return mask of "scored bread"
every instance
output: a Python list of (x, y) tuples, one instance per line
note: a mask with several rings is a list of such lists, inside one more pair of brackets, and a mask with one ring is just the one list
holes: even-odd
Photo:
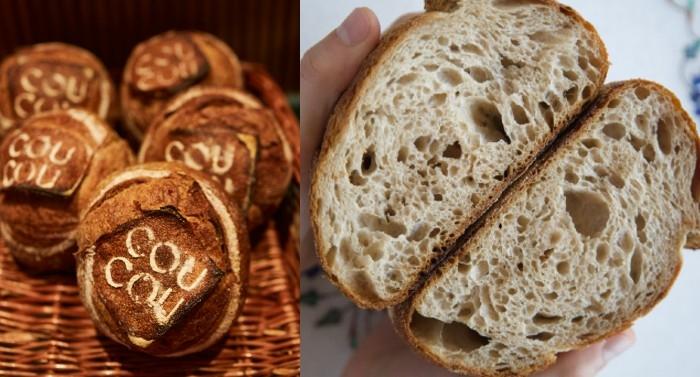
[(626, 329), (635, 319), (649, 311), (669, 290), (681, 267), (681, 250), (684, 245), (698, 247), (687, 238), (700, 230), (698, 155), (699, 144), (695, 126), (674, 95), (659, 85), (648, 81), (634, 80), (608, 86), (589, 111), (520, 180), (510, 187), (498, 203), (468, 232), (470, 236), (464, 245), (430, 276), (411, 298), (393, 309), (392, 318), (399, 331), (417, 348), (434, 361), (455, 371), (480, 376), (523, 376), (553, 363), (557, 353), (578, 348)]
[(421, 272), (427, 270), (500, 195), (600, 89), (608, 69), (606, 49), (593, 27), (571, 9), (553, 1), (475, 0), (426, 1), (427, 12), (389, 30), (376, 49), (365, 62), (356, 79), (338, 103), (329, 122), (312, 181), (310, 199), (311, 219), (321, 263), (331, 280), (359, 306), (382, 309), (403, 300)]

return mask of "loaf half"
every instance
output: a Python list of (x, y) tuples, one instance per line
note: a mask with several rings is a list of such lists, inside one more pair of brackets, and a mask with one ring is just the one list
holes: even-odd
[(700, 229), (698, 155), (698, 138), (694, 124), (672, 93), (655, 83), (636, 80), (612, 85), (605, 90), (595, 104), (551, 150), (528, 171), (474, 227), (467, 242), (437, 270), (411, 298), (394, 309), (392, 315), (396, 325), (412, 344), (434, 361), (457, 372), (480, 376), (523, 376), (553, 363), (558, 353), (578, 348), (623, 330), (648, 311), (668, 292), (681, 267), (681, 250), (689, 236)]
[(552, 1), (457, 0), (426, 2), (427, 12), (388, 31), (375, 51), (368, 58), (355, 81), (341, 99), (330, 119), (312, 182), (310, 202), (312, 223), (320, 260), (330, 279), (361, 307), (383, 308), (401, 301), (418, 279), (455, 241), (501, 194), (599, 90), (609, 68), (605, 48), (594, 28), (571, 9)]

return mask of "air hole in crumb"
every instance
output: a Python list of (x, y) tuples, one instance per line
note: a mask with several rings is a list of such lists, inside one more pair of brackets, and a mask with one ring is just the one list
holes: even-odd
[(434, 64), (427, 64), (423, 66), (428, 72), (432, 72), (436, 71), (439, 67), (438, 65)]
[(565, 275), (569, 273), (570, 271), (570, 263), (566, 261), (561, 261), (563, 262), (559, 262), (556, 266), (557, 272), (562, 275)]
[(638, 214), (635, 218), (635, 223), (636, 227), (637, 235), (640, 241), (640, 242), (644, 243), (647, 241), (647, 237), (645, 232), (646, 220), (642, 214)]
[(588, 149), (596, 148), (600, 148), (602, 146), (602, 142), (598, 139), (590, 138), (589, 138), (582, 140), (582, 144)]
[(443, 157), (448, 158), (457, 159), (461, 158), (462, 154), (462, 150), (459, 141), (455, 141), (455, 142), (451, 144), (446, 147), (442, 154)]
[(663, 119), (659, 119), (657, 126), (657, 140), (660, 150), (665, 154), (670, 154), (672, 147), (672, 133), (670, 128), (667, 122)]
[(609, 254), (609, 246), (606, 244), (601, 244), (597, 246), (596, 251), (596, 261), (601, 264), (605, 262), (608, 258)]
[(434, 106), (438, 106), (443, 105), (446, 101), (447, 97), (447, 93), (439, 93), (432, 95), (429, 99), (429, 105)]
[(570, 105), (571, 105), (575, 104), (578, 99), (578, 86), (575, 85), (570, 88), (564, 92), (564, 96), (569, 104)]
[(630, 137), (629, 141), (630, 143), (636, 151), (640, 151), (641, 148), (645, 145), (645, 141), (643, 139), (636, 136), (630, 133)]
[(509, 57), (502, 55), (501, 54), (501, 59), (500, 61), (503, 68), (507, 69), (512, 67), (519, 68), (523, 68), (525, 65), (525, 63), (518, 61), (513, 60)]
[(465, 52), (466, 52), (479, 55), (484, 55), (483, 51), (482, 50), (478, 45), (470, 43), (466, 43), (461, 46), (461, 50)]
[(398, 79), (398, 83), (402, 85), (404, 85), (408, 84), (412, 82), (417, 78), (417, 74), (413, 73), (409, 73), (402, 76)]
[(545, 262), (549, 259), (552, 254), (554, 250), (553, 248), (549, 248), (549, 249), (544, 250), (542, 254), (539, 256), (539, 260), (544, 263)]
[(589, 99), (593, 93), (593, 89), (591, 85), (586, 85), (588, 86), (585, 86), (581, 93), (581, 97), (585, 100)]
[(369, 148), (363, 155), (362, 157), (361, 170), (363, 175), (368, 175), (372, 173), (376, 170), (376, 166), (375, 155), (373, 148)]
[(448, 40), (445, 36), (442, 36), (438, 37), (438, 43), (443, 46), (446, 46), (448, 44)]
[(620, 101), (620, 100), (616, 98), (617, 99), (613, 99), (608, 102), (607, 107), (613, 109), (611, 108), (615, 108), (619, 106), (621, 102)]
[(443, 198), (442, 194), (438, 193), (434, 193), (433, 196), (435, 201), (442, 201), (443, 199)]
[(350, 175), (349, 179), (351, 183), (352, 184), (356, 186), (361, 186), (367, 183), (367, 179), (362, 176), (359, 172), (358, 170), (353, 170)]
[(513, 102), (511, 102), (511, 110), (514, 118), (517, 123), (522, 125), (523, 124), (527, 124), (529, 121), (528, 115), (523, 107)]
[(641, 86), (640, 86), (636, 88), (634, 92), (636, 97), (640, 100), (645, 100), (650, 94), (650, 92), (648, 88)]
[(421, 136), (415, 139), (414, 142), (414, 146), (420, 151), (421, 151), (425, 152), (432, 139), (430, 136), (426, 135), (427, 136)]
[(487, 142), (492, 142), (505, 141), (508, 145), (512, 142), (506, 133), (503, 124), (501, 114), (497, 107), (494, 104), (484, 100), (475, 100), (470, 107), (470, 112), (471, 118), (475, 125), (477, 130)]
[(567, 171), (565, 174), (565, 180), (568, 182), (575, 184), (579, 182), (579, 178), (578, 175), (571, 171)]
[(652, 145), (648, 144), (642, 149), (642, 153), (646, 161), (651, 163), (655, 161), (655, 151)]
[(609, 123), (603, 127), (602, 132), (607, 136), (616, 140), (619, 140), (624, 137), (626, 132), (623, 124), (617, 123)]
[(487, 261), (482, 260), (477, 263), (475, 267), (471, 270), (470, 274), (472, 279), (475, 280), (479, 280), (485, 276), (489, 274), (489, 266)]
[(490, 340), (464, 324), (457, 322), (446, 324), (443, 322), (432, 318), (426, 317), (414, 312), (410, 324), (411, 331), (416, 337), (429, 344), (434, 343), (442, 343), (446, 348), (463, 352), (468, 353), (478, 349), (488, 344)]
[(630, 265), (630, 276), (635, 284), (638, 283), (642, 273), (643, 263), (643, 256), (642, 252), (640, 248), (636, 248), (631, 258)]
[(456, 86), (462, 83), (463, 81), (461, 74), (457, 70), (450, 68), (442, 68), (438, 73), (438, 78), (442, 81), (451, 86)]
[(558, 298), (558, 294), (555, 292), (550, 292), (545, 294), (544, 293), (544, 297), (548, 300), (552, 301), (557, 299)]
[(441, 231), (440, 228), (436, 228), (438, 227), (434, 228), (433, 228), (428, 236), (432, 238), (437, 236), (440, 232)]
[(488, 69), (482, 67), (474, 66), (475, 67), (470, 67), (466, 69), (467, 72), (470, 76), (474, 80), (479, 83), (482, 83), (493, 79), (493, 75), (491, 73)]
[(406, 233), (407, 229), (403, 224), (392, 221), (386, 219), (372, 214), (364, 213), (359, 216), (359, 221), (361, 226), (369, 229), (373, 231), (378, 231), (386, 234), (394, 238)]
[(644, 114), (640, 114), (635, 117), (635, 123), (637, 127), (641, 130), (646, 133), (648, 130), (649, 125), (649, 121), (648, 117)]
[(527, 336), (528, 339), (541, 341), (543, 342), (547, 341), (552, 338), (555, 334), (554, 334), (550, 332), (540, 332), (540, 333), (532, 335)]
[(624, 180), (619, 176), (616, 172), (612, 171), (609, 176), (608, 179), (612, 185), (619, 189), (623, 188), (625, 184)]
[(402, 146), (399, 150), (397, 156), (397, 161), (400, 162), (406, 162), (408, 154), (408, 151), (406, 147), (404, 146)]
[(584, 236), (592, 237), (598, 235), (605, 227), (610, 215), (610, 210), (604, 198), (599, 194), (591, 192), (579, 191), (565, 191), (566, 209), (570, 216), (578, 233)]
[(574, 81), (578, 80), (578, 74), (575, 72), (571, 70), (564, 70), (563, 73), (564, 76), (571, 81)]
[(533, 316), (533, 323), (538, 326), (555, 324), (561, 321), (563, 317), (556, 315), (551, 315), (539, 312)]
[(540, 102), (539, 101), (538, 106), (540, 113), (545, 120), (550, 130), (552, 130), (554, 126), (554, 122), (553, 113), (551, 108), (549, 104), (545, 102)]

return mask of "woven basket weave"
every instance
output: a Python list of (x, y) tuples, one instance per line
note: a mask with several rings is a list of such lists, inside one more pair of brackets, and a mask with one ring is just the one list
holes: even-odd
[[(80, 300), (75, 277), (68, 275), (32, 276), (17, 267), (4, 245), (0, 244), (0, 376), (183, 376), (196, 375), (219, 376), (300, 375), (298, 219), (298, 187), (293, 186), (276, 219), (270, 222), (259, 237), (252, 253), (248, 295), (242, 312), (224, 339), (201, 353), (173, 359), (154, 358), (128, 349), (97, 333)], [(298, 185), (299, 129), (295, 116), (288, 106), (281, 90), (260, 66), (245, 64), (247, 87), (272, 109), (282, 124), (295, 153), (295, 175)]]

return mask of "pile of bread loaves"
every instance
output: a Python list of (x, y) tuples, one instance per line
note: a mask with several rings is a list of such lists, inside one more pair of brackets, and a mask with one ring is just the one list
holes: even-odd
[(422, 354), (453, 371), (477, 376), (524, 376), (556, 362), (558, 353), (579, 348), (626, 329), (667, 294), (682, 265), (682, 247), (700, 248), (700, 144), (695, 125), (672, 92), (655, 83), (639, 79), (603, 85), (609, 65), (605, 46), (592, 26), (570, 8), (551, 0), (426, 0), (426, 12), (390, 29), (365, 63), (359, 75), (337, 105), (329, 123), (313, 177), (310, 197), (311, 217), (320, 260), (330, 279), (360, 307), (389, 310), (395, 328)]
[[(20, 49), (3, 61), (0, 68), (0, 122), (2, 133), (0, 148), (0, 234), (17, 263), (35, 273), (76, 269), (82, 299), (99, 331), (130, 348), (160, 356), (184, 355), (204, 349), (226, 333), (240, 310), (245, 297), (249, 256), (249, 232), (263, 225), (283, 199), (292, 175), (292, 153), (276, 116), (258, 98), (244, 90), (244, 71), (235, 53), (219, 39), (201, 32), (166, 32), (136, 46), (125, 67), (120, 90), (121, 110), (117, 105), (116, 91), (103, 65), (90, 53), (77, 47), (59, 43), (40, 44)], [(129, 146), (112, 128), (121, 113), (126, 136), (141, 147), (136, 159)]]

